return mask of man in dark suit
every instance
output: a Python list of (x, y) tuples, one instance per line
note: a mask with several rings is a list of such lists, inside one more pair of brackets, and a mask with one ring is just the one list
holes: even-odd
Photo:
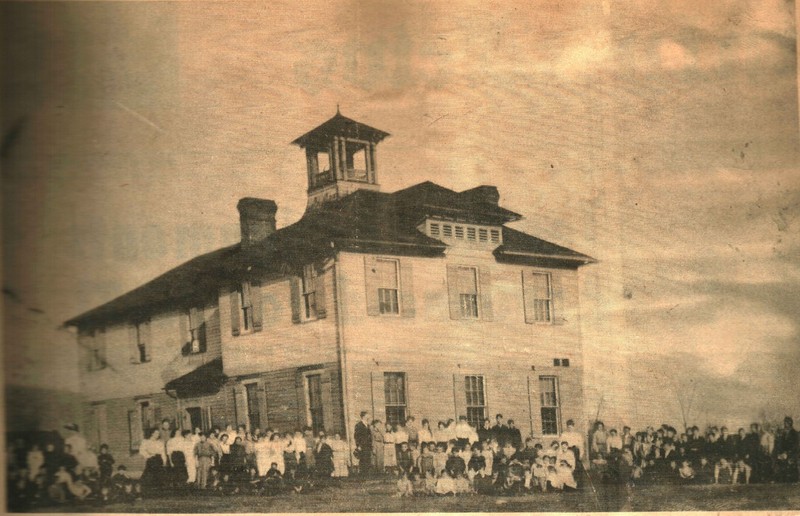
[(507, 440), (518, 450), (522, 448), (522, 439), (520, 429), (516, 428), (513, 419), (508, 419), (508, 425), (506, 430)]
[(496, 423), (491, 430), (494, 438), (498, 443), (500, 448), (502, 448), (508, 438), (508, 427), (504, 423), (504, 419), (502, 414), (496, 414)]
[(359, 461), (359, 470), (362, 475), (366, 475), (371, 470), (372, 450), (372, 434), (369, 428), (368, 414), (365, 410), (360, 413), (361, 420), (355, 425), (354, 434), (354, 438), (356, 446), (355, 454)]
[(784, 420), (784, 431), (777, 437), (775, 445), (776, 465), (777, 480), (780, 482), (789, 483), (797, 482), (798, 477), (798, 455), (800, 448), (799, 436), (798, 431), (794, 429), (792, 418), (787, 416)]

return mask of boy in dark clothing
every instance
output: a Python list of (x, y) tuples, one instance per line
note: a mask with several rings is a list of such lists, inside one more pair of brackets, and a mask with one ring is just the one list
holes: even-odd
[(278, 468), (277, 463), (272, 463), (270, 468), (266, 473), (263, 484), (263, 493), (268, 496), (273, 496), (279, 493), (283, 487), (283, 477)]
[(114, 458), (109, 452), (109, 448), (107, 444), (101, 444), (99, 451), (98, 460), (99, 476), (99, 482), (102, 487), (107, 487), (110, 483), (113, 472), (113, 466), (115, 462)]
[(414, 465), (414, 461), (410, 450), (407, 442), (400, 443), (400, 448), (397, 453), (397, 464), (400, 469), (402, 473), (410, 473)]
[(453, 447), (450, 455), (447, 460), (445, 467), (445, 471), (453, 478), (460, 478), (466, 473), (466, 465), (463, 459), (458, 454), (459, 450), (458, 447)]

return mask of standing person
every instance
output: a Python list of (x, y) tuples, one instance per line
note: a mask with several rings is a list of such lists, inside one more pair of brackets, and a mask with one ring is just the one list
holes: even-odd
[(334, 472), (335, 468), (334, 459), (334, 452), (330, 445), (328, 444), (326, 434), (320, 430), (318, 439), (313, 450), (315, 468), (314, 470), (317, 476), (324, 479), (330, 478)]
[(417, 423), (414, 416), (408, 416), (405, 423), (406, 430), (408, 434), (408, 440), (410, 448), (413, 444), (419, 445), (419, 432), (420, 428)]
[(98, 461), (100, 486), (105, 487), (109, 487), (113, 473), (113, 466), (115, 462), (114, 458), (109, 452), (109, 446), (106, 444), (102, 444), (99, 449)]
[(42, 452), (38, 444), (33, 444), (31, 448), (27, 453), (26, 458), (26, 462), (28, 473), (28, 478), (30, 481), (34, 481), (45, 461), (44, 455)]
[(458, 417), (459, 419), (454, 428), (455, 436), (458, 445), (461, 449), (465, 449), (470, 443), (470, 438), (472, 431), (472, 429), (467, 420), (466, 416), (462, 415)]
[(264, 477), (271, 466), (270, 448), (270, 444), (268, 438), (265, 436), (259, 436), (254, 444), (255, 463), (258, 474), (260, 477)]
[(181, 434), (179, 429), (172, 430), (172, 437), (167, 441), (165, 446), (167, 461), (170, 466), (166, 469), (169, 473), (169, 484), (173, 487), (183, 487), (188, 477), (184, 452), (184, 442), (185, 440)]
[(797, 482), (799, 473), (798, 468), (798, 453), (800, 450), (800, 443), (798, 440), (798, 431), (793, 428), (793, 419), (788, 416), (784, 418), (784, 426), (783, 431), (778, 437), (775, 442), (775, 455), (776, 479), (778, 482), (789, 483)]
[(200, 440), (195, 444), (194, 453), (197, 463), (197, 484), (200, 489), (206, 489), (209, 477), (209, 472), (212, 466), (216, 452), (214, 447), (208, 440), (207, 435), (202, 433), (198, 436)]
[(515, 423), (513, 419), (509, 419), (506, 432), (507, 432), (507, 438), (516, 449), (520, 449), (522, 446), (522, 439), (520, 429), (516, 428)]
[(372, 453), (371, 464), (377, 472), (384, 472), (384, 435), (381, 421), (376, 419), (372, 423), (370, 429), (372, 441)]
[(428, 418), (421, 421), (421, 427), (418, 431), (417, 436), (418, 442), (420, 445), (420, 449), (422, 443), (426, 443), (435, 442)]
[(328, 444), (331, 448), (333, 452), (333, 463), (334, 467), (333, 474), (334, 477), (345, 477), (349, 476), (348, 451), (346, 442), (342, 440), (340, 434), (335, 433), (332, 439), (328, 439)]
[(496, 440), (501, 448), (505, 445), (508, 437), (507, 432), (507, 427), (504, 422), (504, 418), (502, 414), (498, 413), (495, 418), (496, 422), (491, 431), (495, 440)]
[[(311, 470), (315, 470), (315, 452), (314, 454), (318, 439), (315, 439), (313, 429), (307, 425), (303, 431), (303, 437), (305, 444), (305, 454), (307, 467)], [(324, 432), (320, 432), (320, 435), (324, 435)]]
[(163, 442), (160, 438), (160, 432), (158, 428), (154, 428), (148, 437), (141, 442), (139, 449), (139, 453), (145, 460), (145, 467), (141, 477), (141, 484), (143, 489), (149, 489), (159, 487), (163, 485), (164, 477), (164, 470), (166, 462), (166, 457), (165, 448)]
[(185, 461), (187, 474), (186, 479), (186, 484), (194, 484), (197, 479), (197, 460), (194, 451), (197, 442), (199, 442), (199, 438), (189, 430), (182, 431), (182, 438), (180, 442), (180, 448), (183, 453)]
[(595, 422), (594, 430), (591, 437), (591, 450), (594, 457), (600, 459), (605, 459), (608, 451), (607, 446), (608, 435), (605, 429), (604, 423), (600, 421)]
[(387, 422), (385, 427), (384, 438), (384, 468), (389, 471), (394, 469), (397, 465), (396, 460), (396, 454), (397, 452), (395, 435), (391, 424)]
[(483, 443), (487, 442), (491, 439), (493, 435), (491, 429), (489, 428), (490, 420), (489, 418), (485, 418), (480, 421), (479, 426), (477, 430), (478, 436), (479, 441)]
[(280, 472), (282, 476), (286, 474), (285, 467), (285, 463), (284, 452), (287, 446), (286, 442), (282, 438), (279, 432), (276, 432), (271, 435), (268, 448), (269, 452), (268, 459), (269, 464), (275, 463), (279, 472)]
[(367, 411), (360, 412), (360, 420), (355, 426), (354, 433), (354, 437), (356, 448), (356, 456), (359, 462), (359, 468), (361, 475), (365, 475), (369, 472), (372, 458), (372, 433), (369, 429), (369, 420)]
[(576, 431), (574, 421), (571, 419), (566, 422), (566, 430), (562, 432), (559, 441), (563, 442), (564, 441), (568, 442), (570, 448), (573, 448), (576, 452), (576, 459), (579, 461), (585, 459), (584, 450), (584, 439), (582, 434)]

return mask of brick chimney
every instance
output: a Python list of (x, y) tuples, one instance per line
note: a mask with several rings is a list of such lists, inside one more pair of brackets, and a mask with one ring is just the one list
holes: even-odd
[(241, 240), (242, 246), (247, 246), (252, 245), (264, 240), (276, 230), (276, 222), (275, 215), (277, 210), (277, 206), (275, 202), (271, 200), (252, 198), (243, 198), (237, 203), (237, 208), (240, 214)]

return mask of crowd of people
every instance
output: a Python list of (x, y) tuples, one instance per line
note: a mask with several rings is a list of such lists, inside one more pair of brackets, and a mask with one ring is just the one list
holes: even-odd
[(425, 418), (418, 423), (413, 416), (392, 425), (370, 419), (365, 411), (354, 429), (354, 453), (340, 435), (306, 429), (291, 432), (227, 427), (206, 432), (172, 429), (169, 419), (149, 431), (137, 448), (145, 463), (141, 474), (130, 474), (124, 465), (117, 465), (111, 451), (104, 443), (95, 454), (75, 424), (65, 427), (71, 434), (62, 442), (11, 442), (8, 452), (9, 505), (14, 510), (77, 501), (100, 503), (134, 501), (143, 497), (187, 493), (274, 495), (284, 492), (301, 493), (332, 485), (347, 475), (371, 478), (392, 475), (396, 483), (396, 496), (478, 493), (496, 495), (577, 490), (592, 482), (611, 482), (630, 486), (653, 484), (727, 484), (765, 482), (798, 482), (800, 443), (792, 419), (787, 417), (778, 432), (756, 423), (732, 433), (725, 427), (711, 426), (701, 433), (697, 426), (679, 432), (669, 424), (633, 433), (629, 427), (607, 429), (597, 420), (588, 435), (576, 430), (571, 419), (558, 437), (524, 437), (513, 421), (497, 414), (493, 425), (488, 418), (473, 426), (465, 416), (432, 424)]

